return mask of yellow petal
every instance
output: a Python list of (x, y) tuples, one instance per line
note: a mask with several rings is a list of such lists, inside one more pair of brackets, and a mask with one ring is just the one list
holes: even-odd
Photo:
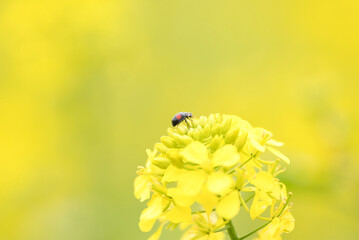
[(182, 235), (181, 240), (191, 240), (195, 239), (196, 236), (197, 238), (197, 233), (196, 235), (197, 232), (192, 228), (189, 229)]
[(136, 198), (139, 199), (140, 199), (141, 202), (147, 199), (149, 199), (150, 195), (150, 184), (148, 176), (144, 175), (140, 175), (142, 176), (138, 176), (135, 178), (134, 187), (134, 193)]
[(288, 198), (286, 186), (282, 183), (280, 184), (281, 186), (281, 198)]
[[(193, 225), (193, 222), (191, 218), (191, 221), (183, 222), (179, 224), (179, 228), (182, 232), (183, 231), (189, 227), (189, 226)], [(192, 215), (191, 217), (193, 217)]]
[(170, 188), (172, 189), (168, 189), (168, 193), (170, 197), (171, 196), (176, 204), (176, 205), (183, 206), (191, 206), (196, 200), (196, 196), (190, 196), (186, 195), (186, 193), (177, 188)]
[(139, 225), (140, 228), (142, 232), (149, 232), (152, 228), (156, 221), (156, 219), (150, 219), (148, 220), (140, 220)]
[(259, 172), (250, 182), (258, 189), (259, 189), (265, 192), (269, 192), (272, 191), (274, 185), (274, 181), (275, 181), (273, 177), (270, 173), (266, 172)]
[(219, 195), (223, 195), (227, 193), (231, 188), (233, 185), (233, 181), (232, 177), (224, 173), (220, 172), (214, 172), (216, 173), (212, 173), (208, 178), (207, 185), (208, 189), (211, 193)]
[(283, 154), (281, 152), (274, 148), (270, 147), (267, 146), (266, 148), (279, 158), (281, 159), (288, 164), (290, 164), (290, 159)]
[(146, 149), (146, 151), (148, 158), (146, 162), (146, 168), (149, 168), (151, 164), (151, 162), (153, 158), (157, 153), (157, 152), (156, 148), (153, 152), (149, 149)]
[(215, 195), (210, 193), (208, 190), (204, 189), (201, 194), (197, 197), (197, 202), (201, 204), (204, 208), (209, 215), (215, 207), (216, 207), (218, 203), (218, 199)]
[(248, 137), (250, 145), (257, 150), (261, 152), (264, 152), (265, 151), (265, 147), (258, 142), (253, 135), (249, 135)]
[(253, 203), (250, 209), (250, 216), (253, 221), (256, 217), (257, 217), (261, 215), (266, 209), (268, 206), (264, 203), (266, 202), (260, 201), (256, 201), (258, 202)]
[(295, 224), (295, 220), (291, 212), (287, 211), (280, 217), (280, 218), (282, 225), (283, 231), (288, 233), (292, 231), (293, 231)]
[(154, 195), (148, 204), (148, 208), (144, 209), (141, 214), (140, 219), (140, 220), (144, 220), (155, 219), (162, 213), (162, 199), (160, 196)]
[(281, 231), (280, 227), (281, 227), (279, 218), (274, 218), (271, 223), (267, 225), (264, 229), (259, 232), (260, 240), (281, 240), (282, 238), (280, 237)]
[(160, 238), (164, 224), (161, 224), (157, 231), (147, 240), (158, 240)]
[(204, 183), (206, 179), (206, 175), (203, 171), (197, 170), (199, 171), (189, 171), (183, 170), (180, 175), (178, 181), (178, 189), (188, 196), (193, 196), (198, 195), (201, 191)]
[(273, 139), (271, 139), (265, 143), (267, 144), (265, 145), (275, 146), (276, 147), (280, 147), (284, 145), (284, 143), (282, 142), (277, 141)]
[(245, 187), (240, 190), (243, 192), (253, 192), (257, 189), (254, 187), (253, 187), (247, 186), (249, 187)]
[(272, 201), (268, 196), (267, 194), (260, 191), (257, 191), (253, 200), (250, 210), (250, 216), (253, 220), (257, 217), (261, 215), (272, 202), (270, 201)]
[(166, 170), (164, 175), (162, 179), (162, 183), (178, 181), (178, 176), (180, 175), (181, 171), (182, 170), (178, 168), (173, 165), (170, 165)]
[(170, 221), (174, 223), (189, 222), (191, 221), (191, 208), (189, 207), (185, 207), (175, 206), (165, 214), (166, 218)]
[(231, 219), (237, 215), (239, 211), (240, 207), (240, 203), (239, 199), (238, 192), (236, 189), (235, 191), (233, 191), (228, 195), (222, 198), (219, 203), (216, 209), (218, 215), (226, 219)]
[(212, 162), (213, 160), (214, 167), (218, 166), (231, 167), (238, 163), (239, 161), (239, 155), (235, 146), (231, 145), (224, 145), (223, 147), (216, 151), (213, 155)]
[(200, 143), (202, 142), (195, 141), (186, 146), (182, 152), (182, 156), (184, 157), (184, 161), (187, 162), (197, 164), (202, 164), (208, 160), (208, 153), (207, 149), (204, 144)]
[(225, 238), (225, 234), (223, 232), (219, 232), (215, 233), (214, 232), (210, 232), (207, 239), (210, 240), (224, 240)]
[(275, 199), (279, 200), (282, 196), (282, 190), (280, 185), (279, 182), (275, 181), (274, 181), (273, 186), (271, 190), (271, 197), (272, 195)]

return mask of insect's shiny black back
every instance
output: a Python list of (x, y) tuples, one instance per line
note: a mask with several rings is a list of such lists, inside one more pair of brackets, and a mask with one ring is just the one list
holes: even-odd
[(192, 113), (186, 112), (180, 112), (176, 114), (175, 115), (172, 119), (172, 125), (173, 127), (179, 124), (187, 118), (188, 118), (192, 117)]
[(184, 118), (180, 119), (177, 119), (175, 115), (172, 120), (172, 125), (173, 127), (177, 125), (182, 122)]

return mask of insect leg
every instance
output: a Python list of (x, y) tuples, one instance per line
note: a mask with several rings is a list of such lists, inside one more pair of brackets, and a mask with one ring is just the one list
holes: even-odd
[(184, 120), (186, 123), (188, 128), (190, 128), (190, 126), (188, 122), (187, 123), (187, 118), (186, 116)]

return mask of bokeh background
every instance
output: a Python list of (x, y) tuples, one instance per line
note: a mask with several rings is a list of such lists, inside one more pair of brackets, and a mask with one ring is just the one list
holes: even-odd
[[(292, 163), (281, 177), (293, 194), (293, 212), (296, 219), (296, 228), (294, 232), (283, 237), (288, 240), (317, 239), (358, 239), (359, 235), (359, 158), (358, 140), (359, 130), (359, 71), (358, 0), (279, 1), (153, 0), (68, 0), (56, 1), (34, 0), (0, 0), (0, 240), (87, 240), (146, 239), (150, 234), (141, 233), (138, 227), (138, 218), (144, 206), (133, 197), (133, 183), (137, 166), (146, 163), (145, 149), (153, 146), (165, 132), (174, 113), (181, 111), (190, 111), (196, 116), (219, 112), (238, 115), (254, 125), (271, 130), (276, 139), (287, 143), (281, 150), (292, 159)], [(164, 233), (163, 239), (178, 239), (180, 232)], [(250, 232), (245, 223), (237, 222), (240, 233)]]

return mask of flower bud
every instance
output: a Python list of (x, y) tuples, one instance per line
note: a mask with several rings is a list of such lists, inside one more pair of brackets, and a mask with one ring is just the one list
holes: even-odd
[(195, 140), (199, 140), (201, 137), (201, 133), (198, 128), (194, 131), (193, 135), (193, 139)]
[(155, 157), (151, 162), (158, 167), (162, 169), (166, 169), (170, 164), (171, 163), (169, 159), (162, 157)]
[(175, 141), (172, 137), (166, 136), (162, 136), (160, 140), (161, 140), (161, 141), (166, 147), (171, 148), (175, 147), (176, 146), (176, 142)]
[(206, 124), (207, 126), (207, 117), (203, 116), (202, 115), (199, 119), (199, 123), (203, 128)]
[(183, 135), (187, 133), (188, 129), (186, 126), (182, 125), (178, 125), (177, 130), (178, 133)]
[(211, 114), (208, 119), (208, 123), (212, 128), (216, 122), (215, 119), (215, 118), (213, 114)]
[(236, 140), (238, 136), (239, 130), (240, 129), (236, 127), (234, 128), (233, 128), (227, 132), (225, 139), (225, 141), (227, 144), (231, 144), (236, 141)]
[(205, 138), (209, 137), (211, 133), (211, 126), (208, 124), (206, 124), (203, 130), (203, 132), (202, 137)]
[(213, 152), (217, 150), (220, 147), (224, 145), (224, 143), (222, 137), (218, 136), (215, 136), (211, 141), (208, 146)]
[(156, 149), (161, 153), (165, 154), (168, 150), (168, 149), (164, 144), (160, 143), (156, 143), (155, 146)]
[(228, 117), (222, 122), (221, 127), (221, 133), (224, 134), (229, 130), (231, 126), (232, 120), (232, 119)]
[(178, 149), (169, 149), (171, 150), (167, 151), (166, 156), (168, 157), (172, 164), (178, 168), (182, 168), (183, 166), (183, 161), (181, 153), (180, 155), (180, 150)]
[(247, 139), (248, 133), (246, 132), (240, 132), (238, 137), (234, 144), (237, 147), (238, 151), (242, 151), (241, 150), (243, 147)]
[(219, 135), (221, 131), (221, 125), (217, 123), (216, 122), (212, 128), (212, 136)]
[(164, 174), (165, 169), (159, 167), (154, 164), (153, 163), (150, 167), (151, 171), (151, 175), (152, 173), (153, 175), (158, 177), (162, 177)]
[(175, 140), (178, 145), (178, 147), (183, 147), (187, 145), (193, 141), (194, 140), (190, 137), (186, 135), (180, 135), (176, 133), (174, 135)]
[(222, 117), (221, 114), (217, 113), (215, 114), (214, 115), (216, 122), (221, 122), (222, 121)]
[(187, 133), (188, 136), (192, 138), (193, 138), (193, 135), (195, 130), (196, 129), (193, 128), (189, 129), (189, 131)]
[(174, 133), (175, 135), (176, 131), (175, 129), (171, 127), (172, 128), (168, 128), (167, 130), (168, 136), (174, 138)]
[(199, 126), (199, 121), (196, 119), (192, 119), (191, 122), (192, 127), (195, 128)]

